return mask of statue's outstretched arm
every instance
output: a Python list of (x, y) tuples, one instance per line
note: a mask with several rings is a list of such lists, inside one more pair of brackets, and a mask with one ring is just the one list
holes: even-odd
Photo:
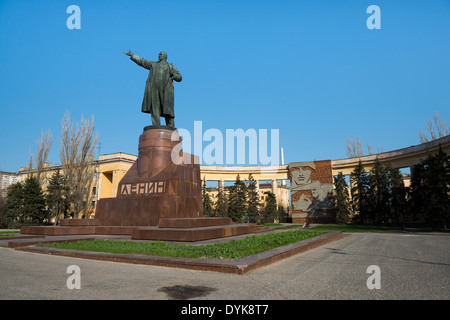
[(135, 62), (137, 64), (147, 69), (150, 69), (152, 66), (152, 61), (147, 60), (138, 56), (135, 54), (130, 50), (127, 52), (125, 52), (123, 53), (129, 56), (130, 56), (131, 60)]

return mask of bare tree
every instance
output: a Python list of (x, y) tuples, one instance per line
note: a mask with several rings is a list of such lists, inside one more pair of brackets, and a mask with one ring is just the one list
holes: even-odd
[(52, 141), (52, 136), (50, 131), (41, 133), (41, 139), (39, 143), (37, 143), (37, 152), (35, 160), (36, 164), (36, 176), (42, 188), (45, 180), (45, 175), (44, 170), (46, 166), (48, 155), (51, 147)]
[[(427, 133), (423, 131), (419, 131), (420, 142), (423, 143), (427, 142), (441, 138), (450, 134), (450, 130), (445, 121), (441, 118), (440, 114), (436, 112), (433, 118), (434, 119), (426, 119), (429, 137)], [(435, 133), (435, 129), (436, 127), (436, 131)]]
[(33, 157), (34, 156), (30, 155), (28, 167), (28, 176), (29, 178), (32, 174), (33, 170)]
[[(371, 155), (375, 154), (375, 151), (374, 153), (373, 148), (371, 144), (369, 142), (367, 145), (369, 155)], [(382, 153), (383, 151), (383, 147), (380, 145), (378, 145), (377, 148), (377, 153)]]
[(370, 143), (368, 143), (367, 146), (369, 154), (369, 155), (373, 155), (374, 154), (373, 149)]
[(346, 149), (346, 153), (349, 158), (359, 157), (363, 156), (363, 152), (362, 143), (359, 136), (357, 136), (354, 141), (350, 139), (347, 139)]
[(71, 123), (70, 115), (67, 111), (62, 120), (62, 127), (60, 141), (60, 158), (61, 164), (65, 178), (70, 189), (70, 200), (72, 204), (72, 209), (75, 217), (81, 217), (88, 218), (88, 211), (90, 207), (95, 169), (94, 159), (95, 157), (95, 147), (99, 137), (95, 133), (94, 118), (90, 121), (82, 118), (80, 123), (75, 125)]

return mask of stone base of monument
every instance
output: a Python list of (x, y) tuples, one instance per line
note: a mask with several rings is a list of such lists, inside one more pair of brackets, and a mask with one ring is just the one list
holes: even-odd
[[(176, 130), (150, 127), (145, 128), (139, 140), (139, 157), (119, 183), (116, 198), (110, 198), (100, 199), (97, 204), (95, 219), (67, 219), (61, 220), (60, 226), (54, 227), (43, 226), (31, 227), (22, 227), (21, 233), (27, 234), (50, 235), (76, 235), (99, 234), (130, 235), (132, 239), (179, 241), (197, 241), (244, 234), (253, 232), (254, 225), (242, 224), (234, 224), (230, 218), (204, 218), (201, 191), (202, 182), (200, 176), (200, 168), (198, 157), (181, 152), (181, 138)], [(178, 164), (171, 161), (175, 155), (185, 160)]]
[(234, 224), (230, 218), (174, 218), (170, 219), (160, 219), (158, 227), (144, 228), (133, 230), (131, 239), (152, 240), (185, 241), (199, 241), (245, 234), (252, 233), (254, 229), (254, 225), (248, 224)]
[(28, 234), (49, 236), (80, 235), (125, 235), (130, 236), (130, 239), (137, 240), (179, 241), (184, 242), (200, 241), (233, 236), (251, 233), (255, 231), (255, 225), (249, 224), (234, 224), (230, 218), (210, 218), (202, 217), (200, 218), (180, 218), (160, 219), (158, 226), (151, 227), (139, 226), (112, 226), (100, 225), (99, 220), (95, 219), (88, 220), (84, 219), (67, 219), (61, 220), (61, 226), (25, 226), (21, 228), (21, 234)]

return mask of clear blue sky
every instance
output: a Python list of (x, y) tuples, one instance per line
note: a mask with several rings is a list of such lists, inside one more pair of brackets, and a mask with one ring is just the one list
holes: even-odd
[[(387, 151), (419, 144), (418, 130), (426, 130), (426, 118), (431, 118), (437, 111), (450, 125), (450, 1), (383, 1), (379, 0), (287, 1), (264, 0), (190, 1), (95, 1), (91, 0), (47, 1), (0, 0), (0, 105), (1, 111), (0, 134), (0, 170), (14, 172), (27, 165), (30, 154), (34, 154), (42, 131), (51, 130), (53, 141), (49, 162), (59, 163), (59, 137), (62, 117), (67, 110), (74, 121), (94, 116), (102, 153), (126, 152), (137, 155), (138, 139), (143, 127), (150, 124), (150, 116), (140, 111), (144, 88), (148, 72), (134, 64), (123, 52), (130, 49), (137, 54), (150, 60), (157, 60), (158, 51), (168, 52), (168, 61), (177, 66), (184, 80), (175, 84), (176, 127), (192, 130), (194, 121), (202, 121), (203, 129), (216, 128), (225, 133), (225, 129), (279, 129), (280, 147), (284, 148), (285, 162), (290, 162), (346, 158), (346, 139), (359, 135), (364, 144), (380, 145)], [(67, 7), (73, 3), (81, 8), (81, 30), (70, 30), (66, 27)], [(373, 3), (381, 8), (381, 30), (368, 30), (366, 8)]]

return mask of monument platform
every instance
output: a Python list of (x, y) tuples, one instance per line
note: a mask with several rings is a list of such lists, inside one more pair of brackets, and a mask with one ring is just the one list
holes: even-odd
[(190, 242), (214, 239), (252, 233), (256, 231), (256, 225), (250, 224), (234, 224), (230, 218), (212, 218), (202, 217), (200, 218), (178, 218), (160, 219), (158, 226), (151, 227), (139, 226), (112, 226), (100, 225), (98, 219), (67, 219), (61, 220), (61, 226), (25, 226), (20, 229), (22, 234), (53, 236), (76, 235), (128, 235), (133, 240), (177, 241)]
[(183, 241), (199, 241), (232, 236), (252, 233), (255, 229), (255, 225), (251, 224), (236, 224), (232, 222), (231, 218), (174, 218), (170, 219), (160, 219), (158, 227), (144, 228), (133, 230), (132, 235), (132, 239), (154, 240)]

